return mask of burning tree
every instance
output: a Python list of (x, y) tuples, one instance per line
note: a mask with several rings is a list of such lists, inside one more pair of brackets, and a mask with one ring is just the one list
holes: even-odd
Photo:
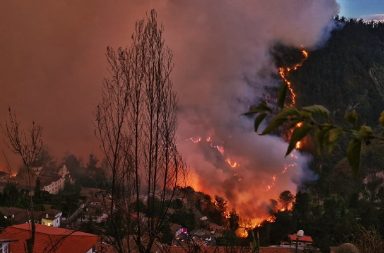
[(118, 252), (130, 252), (134, 244), (139, 252), (150, 252), (163, 227), (168, 209), (185, 166), (175, 144), (176, 116), (176, 96), (172, 88), (172, 82), (170, 78), (173, 66), (171, 50), (165, 45), (163, 37), (163, 27), (158, 25), (156, 12), (152, 10), (146, 18), (137, 22), (132, 37), (132, 43), (129, 48), (107, 49), (107, 60), (109, 65), (110, 75), (104, 82), (102, 100), (97, 109), (97, 131), (106, 160), (111, 173), (111, 188), (109, 205), (109, 231), (111, 240)]

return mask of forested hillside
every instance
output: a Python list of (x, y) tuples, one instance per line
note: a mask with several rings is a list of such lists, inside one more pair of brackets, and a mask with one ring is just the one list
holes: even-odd
[[(264, 244), (278, 243), (284, 234), (301, 229), (314, 237), (316, 245), (326, 252), (330, 246), (346, 242), (354, 242), (359, 244), (366, 234), (378, 240), (384, 236), (384, 146), (382, 142), (365, 143), (363, 147), (361, 166), (358, 175), (354, 175), (345, 157), (346, 144), (342, 141), (331, 155), (319, 155), (309, 147), (306, 151), (312, 153), (313, 159), (309, 167), (317, 177), (315, 180), (303, 182), (296, 197), (296, 202), (292, 212), (278, 212), (274, 214), (276, 218), (276, 223), (265, 223), (260, 232)], [(378, 128), (378, 119), (380, 112), (384, 110), (384, 24), (364, 23), (363, 21), (336, 19), (338, 28), (333, 31), (331, 37), (321, 48), (311, 51), (309, 57), (300, 69), (292, 73), (289, 77), (293, 84), (297, 97), (298, 106), (317, 104), (323, 105), (330, 110), (336, 124), (345, 124), (343, 119), (346, 110), (354, 110), (358, 113), (360, 122)], [(277, 66), (289, 66), (293, 62), (297, 62), (301, 55), (298, 50), (281, 46), (277, 46), (273, 51)]]
[(334, 30), (331, 37), (325, 45), (320, 49), (313, 51), (308, 59), (300, 70), (292, 74), (291, 78), (296, 84), (295, 89), (298, 95), (299, 105), (315, 104), (313, 103), (322, 104), (333, 111), (339, 116), (343, 115), (347, 107), (354, 107), (368, 124), (376, 124), (378, 116), (384, 107), (384, 24), (365, 23), (353, 20), (346, 22), (338, 20), (340, 28)]

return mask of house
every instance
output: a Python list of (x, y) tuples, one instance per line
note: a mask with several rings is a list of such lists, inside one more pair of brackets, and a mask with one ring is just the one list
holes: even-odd
[[(100, 239), (98, 236), (92, 234), (61, 228), (57, 228), (36, 224), (36, 231), (33, 252), (37, 252), (42, 253), (46, 252), (55, 253), (95, 253), (95, 250)], [(31, 237), (31, 224), (27, 223), (23, 224), (17, 225), (7, 227), (0, 235), (0, 240), (8, 240), (10, 252), (15, 253), (26, 253), (26, 241)]]
[(51, 175), (44, 175), (42, 172), (39, 177), (41, 178), (43, 187), (42, 186), (42, 190), (50, 193), (51, 194), (57, 194), (60, 190), (64, 189), (64, 187), (66, 180), (67, 180), (71, 181), (71, 177), (68, 168), (64, 164), (57, 172), (53, 174), (54, 173), (46, 173)]
[(58, 192), (64, 188), (65, 180), (65, 178), (58, 176), (51, 181), (46, 184), (42, 187), (42, 190), (50, 193), (51, 194), (58, 194)]
[(301, 249), (306, 248), (312, 246), (313, 242), (313, 240), (311, 236), (305, 235), (299, 236), (296, 234), (291, 234), (287, 236), (291, 245), (296, 247), (296, 242), (299, 249)]
[(15, 179), (21, 189), (34, 190), (35, 186), (38, 180), (41, 186), (41, 190), (48, 192), (51, 194), (57, 194), (60, 190), (64, 189), (65, 182), (67, 181), (72, 182), (71, 176), (68, 169), (65, 164), (60, 167), (57, 167), (53, 165), (45, 166), (36, 167), (32, 168), (33, 173), (29, 174), (27, 169), (23, 168), (19, 171)]
[(55, 227), (60, 227), (61, 222), (62, 212), (54, 209), (49, 209), (51, 210), (40, 212), (41, 218), (41, 224), (43, 225)]
[[(13, 224), (28, 223), (31, 219), (30, 215), (31, 215), (29, 210), (15, 207), (0, 207), (0, 213), (5, 219), (9, 221), (9, 224)], [(60, 227), (62, 212), (54, 209), (50, 209), (45, 211), (34, 211), (35, 223), (41, 222), (42, 225), (57, 227)]]
[(111, 201), (107, 196), (107, 191), (97, 188), (93, 188), (83, 187), (81, 189), (80, 195), (86, 198), (86, 206), (84, 210), (82, 218), (86, 221), (90, 221), (91, 220), (97, 223), (105, 222), (108, 217), (109, 209)]
[(9, 243), (12, 242), (12, 240), (6, 239), (0, 239), (0, 253), (12, 253), (10, 252)]

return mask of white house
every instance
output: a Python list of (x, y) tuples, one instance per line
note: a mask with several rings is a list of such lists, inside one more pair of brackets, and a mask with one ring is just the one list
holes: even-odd
[(70, 180), (70, 174), (68, 169), (65, 164), (59, 170), (55, 178), (47, 184), (42, 187), (42, 190), (45, 191), (49, 192), (51, 194), (57, 194), (60, 190), (64, 189), (64, 187), (66, 179)]
[(60, 227), (61, 222), (62, 212), (57, 210), (52, 209), (44, 213), (41, 219), (41, 224), (44, 225), (54, 227)]

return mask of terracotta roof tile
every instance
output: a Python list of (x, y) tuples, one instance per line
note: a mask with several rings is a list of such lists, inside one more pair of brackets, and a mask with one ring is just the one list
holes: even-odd
[[(305, 235), (303, 236), (298, 238), (298, 241), (301, 242), (305, 242), (312, 243), (313, 241), (312, 237), (310, 236)], [(297, 235), (295, 234), (292, 234), (288, 235), (288, 236), (291, 241), (296, 241), (297, 239)]]
[[(47, 252), (54, 253), (86, 253), (90, 248), (94, 247), (99, 240), (98, 236), (92, 234), (60, 228), (55, 228), (42, 225), (36, 223), (36, 239), (33, 251), (41, 253)], [(10, 243), (11, 252), (16, 253), (25, 253), (25, 245), (27, 239), (30, 238), (30, 224), (25, 224), (15, 225), (6, 228), (3, 233), (0, 234), (0, 239), (18, 240), (15, 242)]]

